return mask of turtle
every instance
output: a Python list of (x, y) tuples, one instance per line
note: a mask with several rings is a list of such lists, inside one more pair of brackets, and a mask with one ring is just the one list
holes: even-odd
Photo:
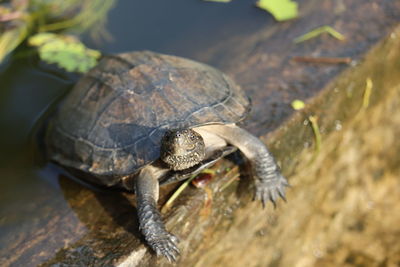
[(211, 66), (185, 58), (148, 51), (137, 51), (104, 56), (97, 65), (84, 75), (80, 79), (62, 100), (49, 119), (44, 131), (44, 142), (47, 158), (69, 170), (79, 171), (85, 181), (107, 187), (118, 187), (134, 192), (136, 196), (139, 228), (147, 243), (158, 255), (163, 255), (170, 261), (175, 261), (180, 253), (178, 247), (179, 238), (167, 231), (157, 206), (160, 185), (183, 180), (192, 175), (200, 172), (220, 159), (238, 149), (248, 161), (255, 184), (255, 199), (261, 200), (263, 207), (268, 201), (276, 202), (279, 197), (285, 200), (285, 191), (288, 183), (270, 152), (261, 140), (238, 125), (250, 112), (251, 102), (240, 86), (224, 73)]

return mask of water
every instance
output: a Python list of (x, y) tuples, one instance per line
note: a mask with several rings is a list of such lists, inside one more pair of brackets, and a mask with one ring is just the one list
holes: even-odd
[[(56, 68), (40, 63), (35, 56), (25, 58), (10, 58), (0, 68), (1, 87), (0, 92), (0, 206), (0, 265), (6, 265), (13, 263), (17, 265), (36, 264), (51, 258), (53, 253), (65, 245), (54, 241), (45, 240), (46, 232), (42, 227), (48, 227), (54, 216), (65, 216), (70, 221), (80, 221), (72, 210), (59, 183), (59, 171), (50, 166), (40, 169), (32, 163), (35, 159), (29, 144), (29, 135), (35, 122), (50, 103), (69, 89), (77, 79), (77, 75), (67, 74)], [(212, 3), (195, 0), (177, 0), (173, 1), (151, 0), (146, 1), (119, 1), (108, 17), (107, 31), (113, 36), (113, 41), (98, 42), (91, 40), (89, 36), (81, 37), (89, 47), (100, 49), (104, 54), (146, 49), (195, 59), (202, 51), (221, 43), (226, 37), (254, 32), (272, 21), (271, 17), (254, 7), (254, 1), (234, 1), (229, 4)], [(65, 228), (65, 235), (71, 234), (71, 242), (75, 241), (73, 235)], [(82, 236), (75, 232), (75, 240)], [(80, 190), (78, 185), (76, 190)]]
[[(265, 26), (273, 19), (263, 11), (254, 7), (254, 1), (234, 1), (228, 4), (214, 3), (197, 0), (183, 0), (167, 1), (152, 0), (148, 1), (119, 1), (117, 7), (109, 13), (108, 29), (114, 38), (115, 42), (103, 43), (97, 47), (107, 53), (111, 53), (143, 49), (189, 57), (197, 50), (207, 49), (224, 40), (224, 37), (242, 33), (251, 32)], [(89, 43), (96, 47), (96, 44)]]

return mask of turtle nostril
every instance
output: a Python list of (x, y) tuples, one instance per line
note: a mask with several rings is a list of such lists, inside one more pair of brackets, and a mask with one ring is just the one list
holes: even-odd
[(190, 152), (194, 150), (195, 148), (196, 150), (196, 145), (192, 143), (193, 144), (187, 144), (186, 146), (186, 150)]

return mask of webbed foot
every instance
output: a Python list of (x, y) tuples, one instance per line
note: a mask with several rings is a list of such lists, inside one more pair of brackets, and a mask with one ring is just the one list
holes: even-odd
[(165, 232), (161, 233), (157, 233), (153, 236), (147, 240), (147, 241), (150, 246), (156, 253), (159, 257), (161, 255), (166, 257), (167, 258), (169, 262), (175, 262), (180, 253), (177, 245), (179, 243), (179, 239), (175, 236), (165, 231)]
[(266, 204), (270, 200), (276, 208), (276, 202), (279, 197), (286, 201), (286, 187), (290, 186), (288, 182), (284, 176), (279, 172), (274, 173), (269, 175), (269, 176), (262, 179), (256, 179), (255, 186), (255, 192), (254, 199), (262, 202), (264, 208)]

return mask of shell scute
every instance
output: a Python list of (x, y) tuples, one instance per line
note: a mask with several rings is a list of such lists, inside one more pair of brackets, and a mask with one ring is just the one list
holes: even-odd
[(146, 51), (121, 54), (103, 58), (96, 67), (87, 73), (75, 86), (60, 104), (58, 109), (49, 122), (46, 134), (47, 153), (51, 159), (63, 165), (84, 171), (99, 177), (117, 177), (106, 183), (117, 183), (122, 176), (134, 173), (141, 168), (157, 159), (160, 153), (160, 141), (166, 130), (170, 129), (192, 127), (215, 123), (236, 123), (246, 116), (250, 106), (248, 98), (232, 80), (219, 71), (209, 66), (190, 60)]

